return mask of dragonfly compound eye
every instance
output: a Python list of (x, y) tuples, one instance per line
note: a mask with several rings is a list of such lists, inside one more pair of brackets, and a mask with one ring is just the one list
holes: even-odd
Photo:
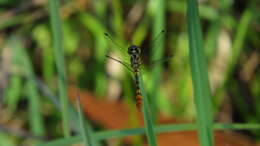
[(140, 52), (139, 48), (137, 46), (133, 45), (131, 45), (128, 49), (128, 54), (132, 55), (135, 54), (139, 54)]

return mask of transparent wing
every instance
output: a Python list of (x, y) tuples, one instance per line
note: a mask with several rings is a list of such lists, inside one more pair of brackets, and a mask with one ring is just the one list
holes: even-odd
[[(151, 42), (149, 46), (151, 47), (147, 48), (141, 49), (142, 67), (143, 69), (144, 64), (148, 64), (150, 69), (150, 67), (154, 68), (153, 67), (162, 63), (168, 62), (169, 60), (170, 62), (173, 57), (173, 54), (166, 53), (164, 53), (169, 55), (159, 55), (164, 52), (162, 47), (166, 32), (167, 31), (163, 30), (157, 34)], [(163, 52), (160, 52), (161, 51)]]
[(121, 47), (123, 46), (116, 41), (115, 42), (115, 38), (114, 38), (110, 35), (108, 33), (104, 33), (105, 37), (109, 40), (109, 44), (113, 47), (110, 48), (117, 48), (117, 50), (121, 52), (123, 55), (127, 55), (126, 52), (127, 52), (127, 48), (125, 47)]
[(120, 63), (122, 65), (127, 69), (132, 72), (132, 70), (130, 64), (130, 57), (127, 53), (127, 47), (121, 47), (123, 46), (127, 46), (125, 45), (120, 45), (122, 44), (117, 42), (124, 42), (122, 41), (118, 41), (120, 40), (115, 41), (115, 38), (108, 34), (109, 33), (104, 33), (104, 35), (106, 38), (108, 42), (109, 48), (108, 48), (106, 53), (105, 56), (110, 59), (111, 59), (116, 62)]
[(151, 62), (153, 62), (157, 60), (164, 60), (164, 58), (168, 58), (170, 56), (163, 56), (164, 49), (164, 45), (163, 47), (165, 40), (166, 31), (162, 31), (162, 32), (158, 34), (157, 38), (154, 39), (156, 39), (152, 45), (151, 48)]
[(162, 57), (164, 58), (153, 60), (151, 61), (151, 65), (155, 65), (159, 63), (163, 63), (166, 62), (171, 61), (172, 58), (173, 60), (174, 55), (172, 54), (170, 55)]
[(125, 67), (130, 71), (133, 72), (132, 68), (131, 68), (130, 64), (129, 64), (126, 62), (120, 60), (112, 57), (108, 55), (105, 56), (108, 57), (108, 58), (113, 60), (119, 63)]
[(162, 65), (164, 63), (172, 61), (170, 60), (173, 59), (174, 56), (172, 55), (168, 56), (164, 56), (163, 58), (155, 60), (150, 61), (149, 64), (146, 64), (142, 63), (140, 67), (140, 71), (142, 76), (146, 76), (147, 74), (151, 73), (152, 69), (159, 65)]
[[(162, 51), (159, 49), (163, 49), (161, 47), (163, 43), (165, 36), (166, 32), (167, 31), (163, 30), (161, 31), (156, 35), (155, 36), (152, 40), (149, 46), (141, 49), (141, 51), (142, 55), (141, 53), (142, 58), (150, 58), (149, 59), (149, 60), (153, 59), (154, 60), (160, 59), (161, 58), (157, 57), (160, 52), (158, 51)], [(147, 57), (147, 54), (150, 54), (149, 57)]]
[[(155, 36), (152, 40), (149, 46), (150, 47), (147, 47), (141, 48), (141, 50), (142, 70), (149, 68), (148, 70), (155, 67), (156, 65), (160, 65), (162, 63), (166, 63), (164, 62), (170, 61), (173, 56), (174, 55), (159, 55), (164, 52), (163, 47), (162, 49), (163, 42), (165, 38), (166, 31), (164, 29), (157, 34)], [(146, 67), (144, 67), (145, 65), (146, 63)]]

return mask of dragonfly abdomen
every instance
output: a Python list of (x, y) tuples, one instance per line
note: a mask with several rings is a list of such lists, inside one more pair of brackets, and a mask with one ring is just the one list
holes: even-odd
[(140, 90), (139, 75), (139, 71), (137, 70), (135, 70), (135, 77), (136, 91), (136, 105), (139, 110), (141, 110), (142, 102), (142, 95)]
[(141, 51), (140, 50), (137, 46), (133, 45), (128, 48), (128, 53), (131, 57), (130, 60), (132, 69), (133, 69), (134, 74), (135, 78), (136, 92), (136, 105), (139, 110), (141, 110), (142, 102), (142, 95), (140, 89), (140, 84), (139, 82), (140, 74), (139, 72), (141, 63), (140, 56)]

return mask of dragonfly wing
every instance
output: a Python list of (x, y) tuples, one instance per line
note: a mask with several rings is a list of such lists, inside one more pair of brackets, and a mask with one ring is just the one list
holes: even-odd
[(150, 43), (150, 45), (148, 45), (148, 48), (143, 48), (141, 52), (143, 53), (140, 55), (144, 56), (148, 53), (151, 52), (152, 54), (151, 58), (153, 59), (157, 57), (156, 56), (159, 52), (157, 51), (160, 51), (162, 44), (163, 46), (163, 41), (165, 37), (166, 32), (167, 31), (163, 30), (156, 35), (155, 36)]
[(165, 56), (164, 58), (153, 60), (151, 62), (152, 65), (155, 65), (157, 63), (162, 63), (166, 62), (170, 60), (175, 56), (173, 55), (168, 55), (170, 56)]
[(125, 48), (121, 46), (121, 44), (116, 41), (115, 41), (114, 37), (113, 37), (107, 33), (104, 33), (105, 37), (109, 40), (109, 45), (112, 47), (107, 49), (106, 57), (113, 60), (114, 61), (118, 62), (119, 63), (125, 67), (130, 71), (133, 72), (130, 65), (129, 61), (130, 59), (128, 54), (127, 53), (127, 49), (125, 49)]
[[(105, 37), (109, 41), (109, 45), (112, 47), (107, 50), (109, 52), (115, 52), (113, 51), (118, 52), (120, 52), (121, 55), (125, 57), (124, 58), (128, 56), (127, 52), (127, 48), (125, 48), (125, 47), (120, 44), (122, 43), (117, 43), (119, 42), (114, 40), (116, 40), (114, 36), (113, 38), (110, 34), (106, 33), (104, 33)], [(122, 42), (121, 40), (120, 42)]]
[(142, 63), (140, 67), (140, 72), (141, 70), (142, 74), (146, 74), (149, 72), (146, 70), (150, 70), (156, 66), (162, 64), (160, 63), (164, 63), (169, 61), (175, 56), (172, 55), (168, 55), (170, 56), (165, 56), (165, 57), (160, 59), (152, 60), (148, 66), (146, 67), (144, 63)]
[(111, 55), (106, 55), (106, 57), (115, 61), (119, 63), (125, 67), (130, 71), (133, 72), (133, 69), (132, 69), (130, 64), (124, 61), (118, 59), (110, 56)]

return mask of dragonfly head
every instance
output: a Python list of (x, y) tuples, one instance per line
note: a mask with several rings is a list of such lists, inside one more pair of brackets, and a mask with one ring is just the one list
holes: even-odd
[(132, 45), (128, 48), (128, 54), (131, 55), (136, 54), (140, 54), (140, 50), (138, 46)]

